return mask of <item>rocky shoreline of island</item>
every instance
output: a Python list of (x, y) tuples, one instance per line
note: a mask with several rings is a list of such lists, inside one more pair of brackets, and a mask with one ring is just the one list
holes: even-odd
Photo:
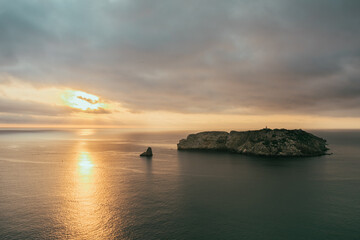
[(223, 151), (244, 154), (264, 156), (305, 157), (326, 155), (328, 150), (326, 140), (300, 129), (291, 130), (285, 129), (273, 129), (265, 128), (260, 130), (242, 131), (231, 131), (230, 133), (223, 131), (210, 131), (191, 134), (185, 139), (181, 139), (177, 145), (178, 150), (196, 150), (219, 151)]

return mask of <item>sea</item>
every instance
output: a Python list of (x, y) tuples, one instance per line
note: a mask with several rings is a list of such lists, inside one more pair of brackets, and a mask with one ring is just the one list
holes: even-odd
[[(221, 239), (316, 240), (360, 240), (360, 130), (307, 130), (312, 133), (328, 140), (331, 155), (301, 158), (273, 158), (242, 155), (229, 153), (177, 151), (176, 145), (180, 138), (185, 138), (191, 131), (179, 131), (175, 132), (123, 129), (0, 129), (0, 240), (30, 239), (139, 239), (143, 240), (160, 239)], [(151, 158), (138, 157), (150, 145), (155, 155)]]

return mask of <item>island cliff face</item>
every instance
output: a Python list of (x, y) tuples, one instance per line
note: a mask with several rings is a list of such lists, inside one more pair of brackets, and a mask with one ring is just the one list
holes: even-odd
[(254, 155), (271, 156), (315, 156), (324, 155), (328, 149), (326, 146), (326, 140), (301, 130), (271, 129), (266, 128), (261, 130), (251, 131), (241, 131), (243, 132), (231, 131), (230, 133), (218, 131), (204, 132), (195, 134), (191, 134), (185, 139), (180, 140), (178, 144), (177, 143), (178, 150), (202, 150), (225, 151)]

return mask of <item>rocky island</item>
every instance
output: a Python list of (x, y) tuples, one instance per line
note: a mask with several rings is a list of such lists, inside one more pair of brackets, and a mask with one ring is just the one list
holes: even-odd
[(221, 131), (216, 131), (202, 132), (195, 134), (191, 134), (185, 139), (180, 140), (177, 146), (178, 150), (201, 150), (224, 151), (246, 154), (266, 156), (316, 156), (325, 155), (328, 149), (326, 146), (326, 140), (309, 133), (302, 130), (272, 129), (265, 128), (264, 129), (252, 131), (231, 131), (230, 133)]
[(140, 157), (152, 157), (153, 155), (151, 147), (148, 147), (146, 151), (140, 154)]

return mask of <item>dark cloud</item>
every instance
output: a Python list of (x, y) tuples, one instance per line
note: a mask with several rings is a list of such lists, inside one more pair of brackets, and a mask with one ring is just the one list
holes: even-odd
[(65, 107), (57, 107), (53, 106), (43, 103), (29, 101), (8, 99), (0, 97), (0, 114), (8, 114), (6, 113), (15, 114), (37, 115), (48, 116), (54, 116), (68, 114), (73, 111), (72, 109)]
[(163, 110), (179, 112), (208, 112), (249, 114), (270, 113), (311, 114), (337, 116), (360, 116), (360, 104), (360, 2), (355, 0), (320, 0), (228, 1), (203, 0), (189, 1), (131, 0), (108, 1), (82, 0), (76, 1), (64, 0), (60, 1), (17, 0), (0, 2), (0, 72), (15, 76), (39, 86), (53, 85), (71, 87), (84, 90), (121, 103), (132, 110)]

